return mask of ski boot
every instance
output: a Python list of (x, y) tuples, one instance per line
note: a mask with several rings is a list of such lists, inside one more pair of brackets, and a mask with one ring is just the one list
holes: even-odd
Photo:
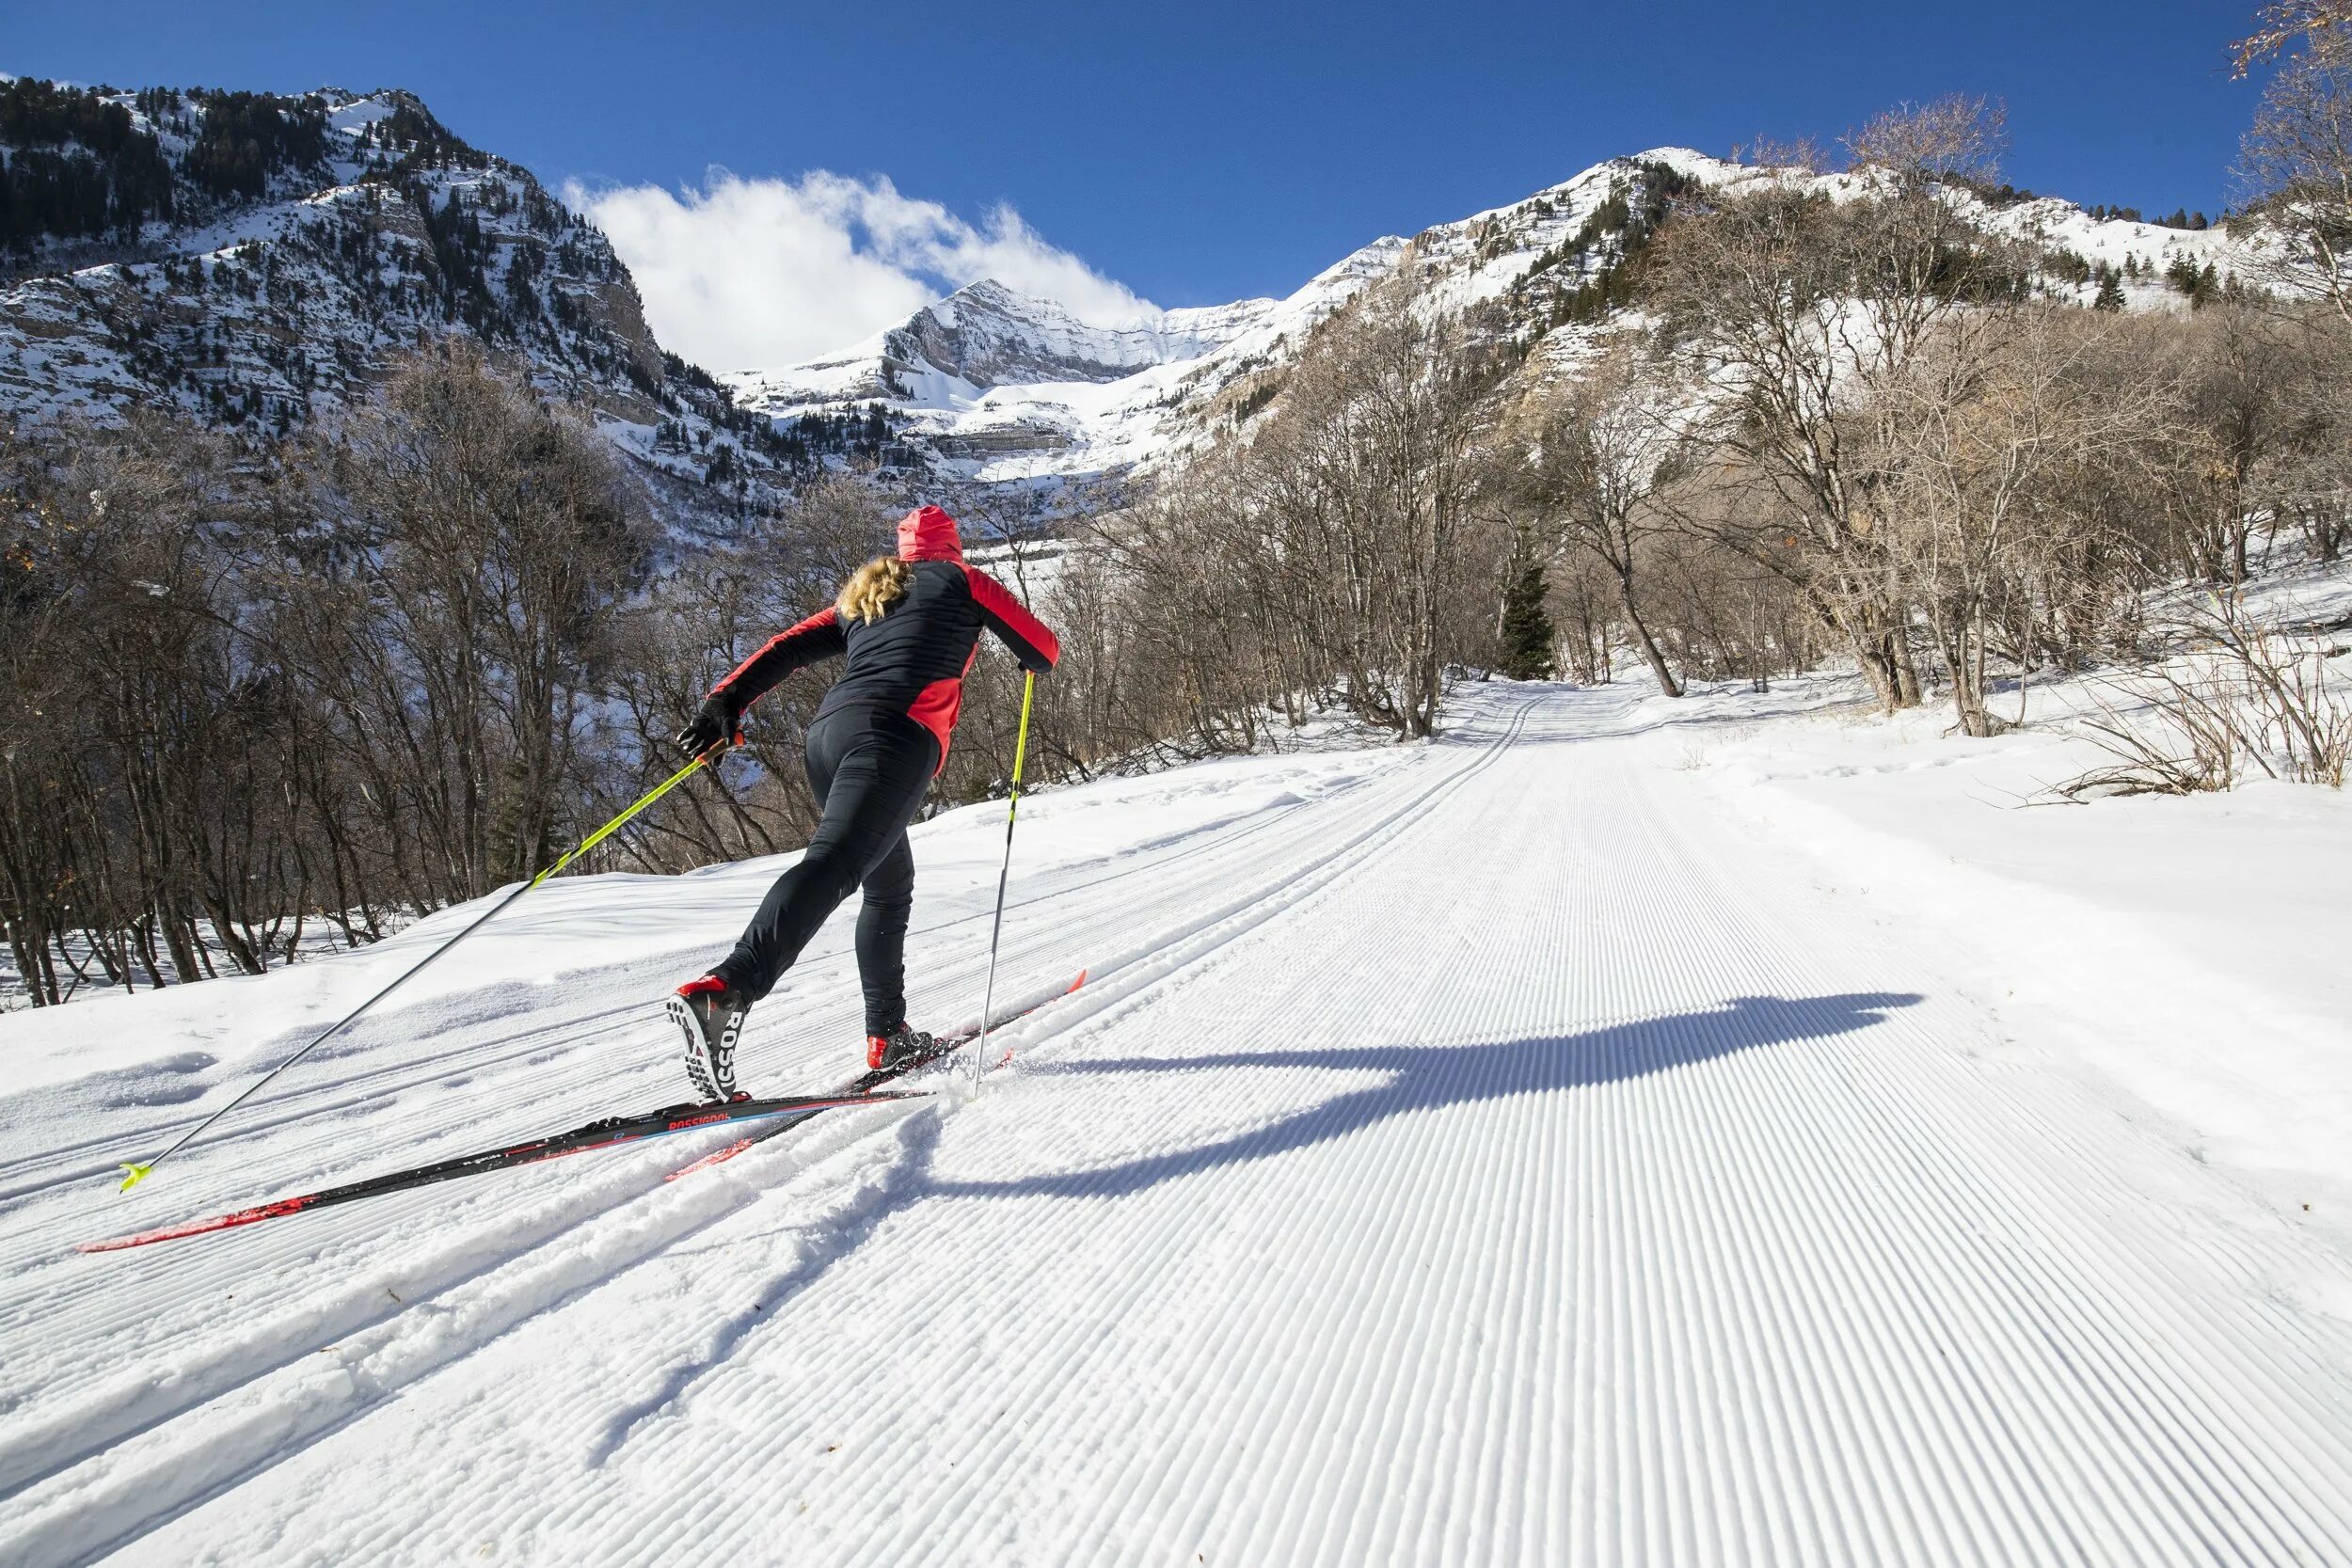
[(696, 1094), (707, 1102), (723, 1102), (742, 1097), (734, 1076), (733, 1058), (749, 1004), (739, 1000), (720, 976), (707, 975), (681, 986), (666, 1004), (666, 1013), (683, 1034), (686, 1070)]
[(876, 1035), (867, 1037), (867, 1065), (871, 1070), (897, 1072), (919, 1065), (941, 1053), (943, 1043), (931, 1035), (903, 1023), (887, 1035)]

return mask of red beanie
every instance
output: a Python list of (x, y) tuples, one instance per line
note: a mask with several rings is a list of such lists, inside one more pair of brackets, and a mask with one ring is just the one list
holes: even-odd
[(900, 559), (911, 562), (931, 560), (962, 561), (962, 553), (955, 518), (935, 505), (926, 504), (906, 515), (898, 524), (898, 554)]

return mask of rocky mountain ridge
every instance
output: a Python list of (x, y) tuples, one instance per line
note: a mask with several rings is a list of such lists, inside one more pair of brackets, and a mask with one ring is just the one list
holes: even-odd
[[(1369, 281), (1405, 265), (1434, 302), (1452, 307), (1492, 305), (1537, 371), (1575, 363), (1581, 343), (1627, 304), (1622, 263), (1643, 245), (1677, 196), (1768, 181), (1804, 181), (1839, 198), (1866, 190), (1867, 176), (1757, 168), (1672, 147), (1605, 162), (1519, 201), (1405, 237), (1384, 236), (1343, 259), (1286, 298), (1167, 313), (1161, 320), (1104, 326), (1078, 323), (1060, 307), (984, 279), (850, 349), (800, 366), (723, 374), (741, 404), (784, 421), (880, 403), (912, 443), (961, 477), (981, 482), (1033, 483), (1084, 478), (1163, 460), (1263, 406), (1309, 332)], [(2034, 244), (2050, 259), (2042, 283), (2055, 296), (2089, 306), (2105, 270), (2133, 266), (2123, 284), (2128, 309), (2181, 308), (2185, 303), (2165, 276), (2179, 265), (2224, 277), (2244, 267), (2260, 245), (2219, 229), (2187, 229), (2092, 214), (2061, 199), (1950, 189), (1988, 230)]]
[[(1756, 168), (1671, 147), (1605, 162), (1513, 204), (1359, 247), (1290, 294), (1102, 323), (983, 277), (860, 343), (800, 365), (707, 374), (660, 349), (628, 269), (596, 226), (551, 197), (527, 169), (464, 144), (406, 92), (274, 94), (71, 88), (0, 77), (0, 417), (114, 419), (139, 404), (193, 415), (248, 440), (274, 440), (347, 406), (402, 354), (453, 332), (470, 334), (546, 393), (582, 406), (675, 512), (721, 526), (821, 467), (855, 460), (987, 484), (1047, 485), (1151, 466), (1264, 408), (1311, 329), (1371, 281), (1404, 266), (1435, 305), (1489, 308), (1537, 370), (1574, 363), (1580, 344), (1628, 303), (1623, 269), (1678, 196), (1765, 180), (1813, 182), (1836, 197), (1864, 189), (1867, 176)], [(2217, 229), (2173, 229), (2042, 198), (1953, 190), (1987, 227), (2041, 245), (2050, 292), (2088, 305), (2101, 277), (2126, 267), (2128, 308), (2179, 307), (2167, 272), (2228, 276), (2261, 245)]]
[[(630, 276), (601, 231), (550, 196), (526, 168), (467, 146), (407, 92), (272, 94), (64, 88), (19, 78), (0, 83), (0, 418), (114, 420), (136, 405), (199, 418), (246, 442), (271, 442), (335, 415), (379, 379), (398, 356), (453, 332), (467, 334), (544, 393), (582, 407), (677, 514), (727, 515), (820, 455), (808, 441), (736, 408), (717, 383), (660, 347)], [(850, 420), (812, 422), (829, 434)]]

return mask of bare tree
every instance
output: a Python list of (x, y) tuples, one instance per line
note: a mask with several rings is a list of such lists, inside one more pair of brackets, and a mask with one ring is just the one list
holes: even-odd
[(1855, 167), (1881, 170), (1906, 185), (1921, 186), (1941, 182), (1970, 183), (1996, 180), (2007, 141), (2005, 105), (1979, 96), (1951, 95), (1921, 104), (1903, 103), (1877, 115), (1844, 140)]
[(1642, 361), (1636, 350), (1623, 342), (1607, 351), (1580, 377), (1547, 399), (1526, 441), (1527, 454), (1516, 489), (1564, 546), (1587, 553), (1606, 567), (1614, 585), (1618, 610), (1664, 695), (1679, 698), (1685, 689), (1668, 663), (1641, 610), (1636, 578), (1654, 540), (1671, 527), (1671, 515), (1654, 501), (1658, 489), (1675, 480), (1683, 464), (1685, 439), (1678, 428), (1677, 391)]
[(2197, 531), (2199, 566), (2209, 578), (2237, 585), (2248, 578), (2248, 546), (2255, 511), (2257, 473), (2290, 442), (2306, 411), (2296, 401), (2297, 324), (2241, 304), (2223, 303), (2200, 311), (2185, 328), (2179, 342), (2189, 418), (2208, 456), (2214, 504), (2205, 527)]
[(2280, 246), (2260, 268), (2263, 281), (2282, 295), (2318, 298), (2330, 308), (2342, 325), (2352, 325), (2352, 27), (2333, 6), (2326, 22), (2304, 17), (2296, 24), (2307, 32), (2306, 46), (2287, 58), (2265, 90), (2254, 121), (2242, 142), (2240, 175), (2251, 201), (2259, 207), (2280, 236)]
[(215, 957), (246, 973), (265, 969), (286, 915), (308, 895), (307, 874), (277, 780), (289, 730), (285, 683), (272, 649), (255, 637), (237, 586), (240, 543), (255, 511), (222, 443), (168, 421), (140, 417), (123, 431), (62, 428), (42, 441), (12, 441), (5, 454), (13, 506), (6, 552), (12, 570), (6, 632), (8, 822), (0, 830), (0, 859), (10, 891), (8, 924), (22, 970), (43, 1000), (62, 1000), (83, 974), (62, 942), (73, 932), (111, 983), (208, 976)]
[(2304, 333), (2290, 340), (2293, 351), (2282, 379), (2283, 430), (2256, 475), (2251, 507), (2270, 518), (2274, 531), (2291, 522), (2304, 533), (2313, 561), (2337, 562), (2352, 540), (2352, 406), (2343, 392), (2352, 382), (2352, 335)]
[(647, 546), (641, 506), (616, 472), (607, 448), (573, 415), (543, 406), (465, 347), (451, 345), (421, 356), (390, 379), (382, 403), (353, 419), (329, 460), (324, 503), (340, 516), (284, 600), (309, 681), (335, 715), (335, 740), (369, 783), (401, 883), (417, 908), (472, 895), (543, 867), (576, 826), (564, 813), (598, 765), (601, 705), (618, 610), (638, 580)]
[(1480, 611), (1501, 595), (1499, 564), (1466, 576), (1464, 544), (1477, 521), (1486, 400), (1497, 370), (1478, 349), (1467, 322), (1417, 301), (1406, 271), (1363, 292), (1323, 325), (1291, 378), (1282, 404), (1251, 450), (1294, 470), (1263, 486), (1269, 508), (1325, 536), (1356, 602), (1340, 629), (1349, 641), (1351, 699), (1365, 715), (1416, 736), (1433, 733), (1439, 698), (1446, 630), (1472, 578), (1481, 578)]
[(2236, 77), (2244, 78), (2255, 64), (2272, 57), (2292, 47), (2297, 40), (2314, 40), (2330, 31), (2352, 28), (2352, 0), (2285, 0), (2263, 8), (2256, 15), (2256, 30), (2231, 45)]
[(1688, 212), (1656, 249), (1655, 301), (1713, 386), (1714, 438), (1760, 488), (1759, 502), (1720, 536), (1799, 588), (1846, 640), (1883, 706), (1891, 711), (1920, 700), (1900, 554), (1893, 546), (1879, 458), (1893, 446), (1883, 421), (1897, 406), (1875, 393), (1903, 379), (1936, 331), (2014, 303), (2025, 287), (2023, 260), (1975, 226), (1943, 187), (1947, 177), (1987, 178), (1997, 167), (1998, 111), (1979, 101), (1948, 101), (1882, 116), (1852, 136), (1855, 189), (1841, 196), (1811, 179), (1783, 179)]
[(2095, 462), (2108, 445), (2137, 432), (2150, 412), (2145, 397), (2096, 384), (2084, 373), (2095, 336), (2108, 328), (2103, 315), (2042, 308), (2000, 317), (1998, 331), (1947, 330), (1877, 395), (1889, 404), (1885, 494), (1897, 541), (1946, 665), (1960, 729), (1973, 736), (1991, 736), (1998, 728), (1987, 704), (1989, 660), (2005, 622), (2015, 624), (2004, 602), (2052, 578), (2046, 558), (2076, 523), (2058, 478), (2070, 467)]

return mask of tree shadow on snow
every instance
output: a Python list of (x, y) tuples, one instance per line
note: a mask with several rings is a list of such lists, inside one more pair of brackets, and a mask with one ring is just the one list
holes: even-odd
[(1466, 1046), (1403, 1046), (1227, 1053), (1187, 1057), (1092, 1059), (1056, 1064), (1036, 1076), (1156, 1073), (1173, 1078), (1235, 1067), (1384, 1071), (1384, 1080), (1206, 1144), (1088, 1169), (984, 1182), (944, 1182), (931, 1186), (929, 1196), (1120, 1197), (1218, 1165), (1266, 1159), (1353, 1133), (1396, 1116), (1516, 1095), (1626, 1081), (1757, 1048), (1856, 1032), (1883, 1022), (1887, 1011), (1923, 1001), (1914, 993), (1868, 992), (1795, 998), (1742, 997), (1708, 1010), (1677, 1013), (1576, 1033)]

